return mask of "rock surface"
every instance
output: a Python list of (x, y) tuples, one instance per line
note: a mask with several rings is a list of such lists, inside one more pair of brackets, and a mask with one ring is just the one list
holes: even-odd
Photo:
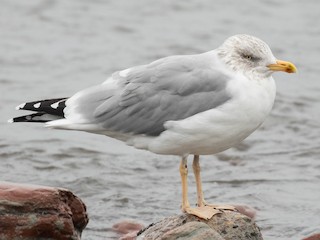
[(146, 240), (150, 239), (155, 240), (172, 240), (177, 239), (182, 240), (193, 239), (202, 240), (206, 239), (217, 240), (262, 240), (263, 238), (259, 229), (252, 219), (236, 211), (225, 211), (220, 214), (216, 214), (209, 220), (205, 220), (191, 215), (183, 214), (166, 218), (159, 222), (150, 226), (138, 233), (138, 239), (142, 239)]
[(119, 240), (129, 240), (136, 239), (137, 233), (143, 229), (144, 227), (142, 224), (132, 220), (124, 220), (120, 222), (113, 225), (112, 228), (114, 231), (120, 235)]
[(82, 231), (88, 223), (88, 219), (85, 206), (83, 202), (71, 192), (65, 189), (40, 186), (19, 184), (4, 182), (0, 182), (0, 240), (13, 239), (17, 240), (22, 239), (26, 240), (31, 239), (70, 239), (75, 240), (80, 239)]
[(320, 240), (320, 233), (316, 234), (315, 234), (311, 236), (305, 238), (302, 240)]

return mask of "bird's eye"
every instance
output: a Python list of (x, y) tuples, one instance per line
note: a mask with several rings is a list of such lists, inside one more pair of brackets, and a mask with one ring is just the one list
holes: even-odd
[(243, 57), (249, 60), (252, 60), (254, 58), (250, 55), (244, 55)]

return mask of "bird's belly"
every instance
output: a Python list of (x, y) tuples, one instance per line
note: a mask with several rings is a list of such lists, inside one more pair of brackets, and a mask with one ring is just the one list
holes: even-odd
[(230, 104), (230, 106), (227, 105), (220, 109), (214, 109), (201, 113), (180, 121), (167, 122), (166, 126), (167, 130), (157, 137), (148, 142), (148, 150), (160, 154), (170, 154), (177, 155), (192, 154), (203, 155), (214, 154), (223, 151), (236, 145), (251, 134), (255, 130), (260, 126), (270, 111), (271, 107), (265, 108), (259, 108), (255, 109), (248, 105), (248, 109), (243, 108), (239, 109), (233, 108), (234, 104)]
[(232, 126), (221, 126), (206, 124), (206, 128), (204, 129), (199, 128), (185, 132), (175, 132), (170, 130), (165, 132), (159, 137), (154, 139), (149, 146), (149, 150), (155, 152), (155, 153), (179, 155), (190, 154), (204, 155), (213, 154), (224, 151), (229, 148), (234, 146), (250, 135), (259, 125), (255, 124), (252, 126), (240, 124), (238, 125), (242, 125), (242, 129), (236, 127), (236, 124)]

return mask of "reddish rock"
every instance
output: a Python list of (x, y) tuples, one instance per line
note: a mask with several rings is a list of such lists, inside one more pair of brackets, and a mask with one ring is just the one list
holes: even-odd
[(305, 240), (320, 240), (320, 233), (316, 234), (315, 234), (306, 238), (302, 239)]
[(4, 182), (0, 182), (0, 239), (28, 239), (43, 238), (62, 239), (60, 240), (69, 239), (75, 240), (80, 239), (82, 231), (88, 223), (88, 219), (85, 206), (83, 202), (71, 192), (65, 189), (40, 186), (19, 184)]
[(123, 221), (113, 225), (113, 227), (112, 227), (114, 231), (121, 235), (120, 240), (129, 240), (136, 239), (137, 233), (143, 229), (144, 227), (143, 225), (137, 222), (130, 220), (125, 220)]
[(254, 208), (244, 205), (233, 205), (238, 211), (239, 212), (244, 215), (245, 215), (254, 220), (256, 216), (256, 210)]

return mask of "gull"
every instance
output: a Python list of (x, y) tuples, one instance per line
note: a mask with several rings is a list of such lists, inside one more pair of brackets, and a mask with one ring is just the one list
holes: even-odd
[[(203, 195), (200, 171), (199, 156), (219, 153), (236, 145), (246, 138), (262, 124), (272, 109), (276, 94), (276, 88), (272, 73), (279, 71), (290, 73), (296, 72), (296, 67), (290, 62), (277, 60), (266, 43), (259, 39), (250, 35), (240, 34), (228, 38), (221, 46), (214, 50), (199, 54), (191, 55), (180, 55), (165, 57), (145, 65), (137, 66), (113, 73), (108, 79), (101, 84), (81, 91), (68, 98), (49, 99), (24, 103), (18, 106), (17, 110), (30, 110), (36, 113), (14, 118), (9, 122), (45, 122), (46, 127), (57, 129), (77, 130), (104, 135), (120, 140), (131, 146), (158, 154), (171, 155), (176, 155), (181, 158), (180, 167), (182, 190), (182, 211), (209, 220), (213, 215), (228, 210), (236, 210), (231, 206), (206, 203)], [(195, 177), (197, 192), (197, 207), (191, 207), (188, 200), (188, 189), (187, 178), (188, 170), (187, 161), (188, 155), (193, 155), (193, 169)]]

